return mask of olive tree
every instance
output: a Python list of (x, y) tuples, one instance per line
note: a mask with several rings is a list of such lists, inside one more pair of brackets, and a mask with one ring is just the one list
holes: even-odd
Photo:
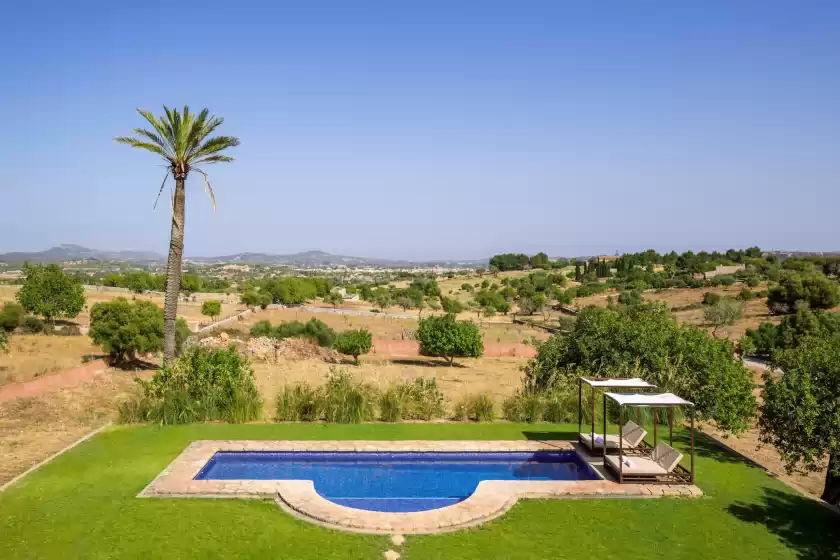
[(43, 266), (39, 265), (25, 265), (24, 270), (25, 280), (16, 298), (26, 312), (41, 316), (46, 320), (51, 321), (62, 318), (74, 318), (81, 312), (85, 304), (84, 288), (79, 279), (67, 274), (56, 264)]
[(764, 375), (763, 403), (759, 420), (762, 442), (773, 445), (780, 452), (789, 473), (796, 470), (817, 471), (824, 467), (824, 459), (829, 458), (822, 499), (834, 505), (840, 505), (840, 337), (808, 337), (797, 347), (775, 352), (772, 364), (785, 372), (776, 380), (769, 372)]
[[(110, 355), (113, 364), (118, 364), (126, 360), (134, 361), (137, 353), (159, 352), (164, 349), (164, 310), (149, 301), (130, 302), (123, 298), (119, 298), (113, 301), (97, 303), (91, 309), (91, 325), (88, 333), (94, 344), (102, 346), (103, 350)], [(180, 317), (176, 323), (176, 351), (179, 351), (190, 332), (184, 320)]]
[(334, 309), (339, 305), (344, 304), (344, 298), (340, 292), (336, 291), (332, 291), (325, 296), (323, 301), (327, 304), (332, 305)]
[(840, 285), (835, 281), (817, 273), (806, 273), (804, 274), (789, 274), (780, 279), (778, 284), (772, 287), (768, 292), (767, 305), (771, 311), (781, 313), (789, 313), (793, 311), (797, 301), (806, 301), (812, 309), (829, 309), (840, 303)]
[(221, 302), (217, 300), (208, 300), (203, 303), (201, 309), (202, 314), (209, 317), (214, 318), (218, 317), (221, 313)]
[(339, 352), (345, 355), (353, 356), (355, 364), (359, 365), (359, 356), (370, 352), (372, 345), (372, 335), (370, 331), (366, 329), (360, 329), (356, 330), (349, 330), (339, 333), (336, 337), (333, 347)]
[(714, 304), (704, 308), (704, 318), (705, 322), (713, 327), (712, 335), (715, 336), (717, 331), (720, 327), (734, 324), (741, 316), (743, 307), (741, 303), (729, 297), (723, 297)]
[(457, 321), (452, 313), (441, 316), (435, 316), (421, 319), (415, 336), (420, 343), (420, 354), (425, 356), (444, 357), (452, 366), (455, 357), (480, 357), (484, 350), (482, 339), (478, 326), (471, 321)]

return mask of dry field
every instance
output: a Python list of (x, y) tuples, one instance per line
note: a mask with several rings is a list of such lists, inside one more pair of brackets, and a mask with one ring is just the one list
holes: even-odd
[(80, 437), (113, 419), (116, 414), (116, 403), (133, 388), (132, 375), (120, 370), (107, 370), (77, 387), (49, 393), (39, 397), (18, 399), (0, 404), (0, 456), (3, 460), (0, 464), (0, 485), (33, 465), (65, 447)]
[(19, 382), (71, 368), (82, 364), (82, 357), (86, 355), (101, 355), (101, 349), (91, 343), (90, 338), (85, 336), (14, 335), (10, 337), (8, 353), (0, 354), (0, 386), (9, 383)]
[(448, 400), (450, 406), (466, 395), (481, 393), (488, 393), (494, 396), (499, 403), (518, 388), (522, 374), (519, 368), (528, 361), (523, 358), (498, 358), (458, 359), (455, 366), (450, 367), (443, 361), (423, 358), (400, 360), (381, 359), (375, 356), (364, 356), (359, 367), (351, 364), (337, 366), (317, 359), (294, 361), (281, 358), (276, 362), (254, 361), (253, 366), (257, 383), (266, 402), (266, 416), (271, 419), (275, 397), (285, 384), (304, 382), (314, 385), (322, 385), (331, 368), (341, 368), (351, 373), (354, 378), (371, 384), (383, 390), (395, 382), (409, 381), (419, 377), (436, 378), (438, 386)]

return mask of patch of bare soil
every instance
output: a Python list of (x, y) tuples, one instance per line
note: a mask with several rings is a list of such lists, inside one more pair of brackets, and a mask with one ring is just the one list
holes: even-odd
[(120, 370), (110, 369), (96, 375), (89, 380), (73, 388), (47, 393), (37, 397), (21, 398), (0, 404), (0, 456), (3, 460), (0, 464), (0, 485), (33, 465), (55, 453), (92, 430), (101, 426), (115, 418), (117, 402), (131, 391), (134, 385), (132, 375)]

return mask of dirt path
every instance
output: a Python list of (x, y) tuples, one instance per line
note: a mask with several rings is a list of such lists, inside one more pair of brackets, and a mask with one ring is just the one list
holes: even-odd
[(24, 382), (11, 384), (0, 387), (0, 403), (24, 397), (36, 397), (62, 389), (75, 387), (92, 378), (96, 375), (105, 371), (108, 367), (104, 360), (95, 360), (83, 365), (69, 369), (53, 374), (40, 377)]

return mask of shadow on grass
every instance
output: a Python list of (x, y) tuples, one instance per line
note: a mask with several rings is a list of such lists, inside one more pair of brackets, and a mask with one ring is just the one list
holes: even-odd
[(545, 441), (558, 440), (577, 441), (578, 437), (577, 433), (573, 431), (563, 430), (559, 430), (555, 431), (524, 431), (522, 432), (526, 439), (534, 441)]
[(111, 367), (125, 371), (157, 370), (160, 370), (160, 365), (139, 359), (135, 359), (137, 360), (125, 361), (111, 365)]
[[(726, 463), (745, 464), (766, 471), (767, 469), (754, 461), (734, 451), (729, 450), (708, 435), (698, 431), (695, 436), (695, 455), (699, 457), (703, 457), (711, 459), (718, 462)], [(674, 433), (674, 441), (675, 445), (680, 446), (687, 451), (690, 447), (690, 432), (681, 430)], [(659, 440), (667, 442), (667, 430), (664, 434), (660, 431)], [(649, 434), (647, 439), (652, 442), (652, 436)]]
[(759, 503), (751, 503), (737, 502), (727, 507), (728, 512), (745, 522), (763, 525), (803, 560), (821, 560), (840, 559), (840, 551), (838, 547), (838, 537), (840, 537), (840, 516), (814, 501), (796, 494), (788, 493), (773, 489), (765, 489), (764, 495)]
[(464, 368), (468, 366), (455, 362), (451, 363), (444, 361), (429, 359), (393, 359), (389, 361), (394, 364), (411, 366), (432, 367), (445, 367)]

